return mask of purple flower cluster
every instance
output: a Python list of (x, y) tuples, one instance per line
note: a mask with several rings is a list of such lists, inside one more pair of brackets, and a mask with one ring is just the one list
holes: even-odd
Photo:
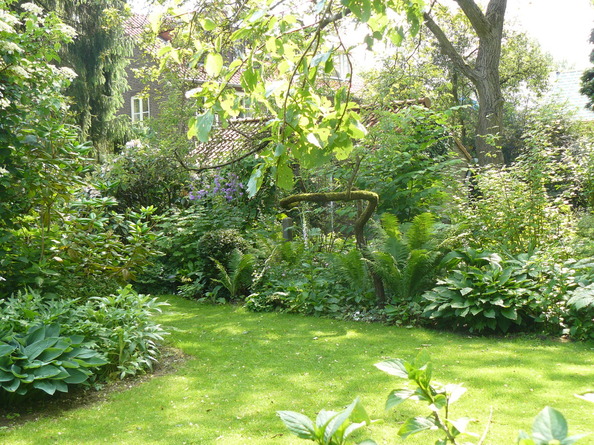
[(244, 186), (240, 181), (238, 176), (233, 173), (223, 176), (217, 173), (214, 177), (207, 179), (209, 180), (202, 179), (200, 189), (197, 189), (196, 185), (192, 184), (191, 189), (188, 196), (190, 200), (200, 200), (209, 197), (214, 197), (221, 196), (229, 202), (244, 195)]

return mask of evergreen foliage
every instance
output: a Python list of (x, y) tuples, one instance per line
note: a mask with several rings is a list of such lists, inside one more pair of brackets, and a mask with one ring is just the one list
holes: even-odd
[(63, 64), (73, 69), (77, 75), (65, 93), (72, 98), (72, 107), (76, 120), (83, 133), (83, 138), (92, 140), (96, 150), (105, 150), (110, 148), (116, 140), (123, 140), (125, 133), (127, 120), (125, 116), (116, 116), (116, 112), (123, 106), (123, 93), (128, 87), (125, 70), (132, 52), (132, 40), (125, 35), (124, 23), (129, 14), (129, 8), (125, 0), (40, 0), (39, 4), (46, 10), (53, 11), (67, 24), (76, 30), (77, 38), (61, 49), (60, 54)]

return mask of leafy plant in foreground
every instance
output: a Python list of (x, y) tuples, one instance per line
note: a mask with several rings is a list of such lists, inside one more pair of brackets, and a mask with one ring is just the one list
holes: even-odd
[[(340, 412), (321, 410), (317, 416), (315, 423), (308, 417), (300, 413), (288, 411), (279, 411), (277, 412), (289, 430), (300, 438), (311, 440), (320, 445), (341, 445), (346, 444), (349, 437), (352, 433), (360, 428), (370, 424), (372, 422), (367, 413), (357, 397), (346, 409)], [(371, 440), (366, 440), (359, 443), (362, 445), (375, 445), (375, 442)]]
[(436, 440), (436, 445), (457, 444), (458, 436), (465, 435), (477, 436), (466, 431), (470, 422), (470, 418), (460, 418), (455, 420), (450, 417), (450, 405), (457, 401), (466, 391), (464, 387), (454, 384), (441, 385), (431, 381), (432, 375), (432, 365), (428, 354), (423, 350), (411, 363), (401, 359), (386, 360), (375, 365), (379, 369), (391, 375), (409, 380), (415, 384), (416, 389), (402, 388), (392, 391), (388, 397), (386, 404), (386, 409), (390, 409), (408, 400), (414, 400), (426, 402), (432, 412), (426, 416), (415, 417), (406, 420), (398, 432), (399, 436), (404, 439), (408, 436), (429, 430), (440, 430), (443, 434), (443, 439)]
[(567, 423), (563, 415), (558, 411), (550, 407), (545, 407), (537, 416), (534, 421), (531, 436), (521, 430), (517, 441), (519, 445), (570, 445), (576, 442), (587, 434), (582, 434), (568, 437), (568, 428)]
[(0, 400), (5, 400), (10, 403), (28, 395), (42, 392), (51, 395), (57, 391), (68, 392), (68, 385), (84, 384), (94, 373), (92, 369), (108, 363), (99, 352), (81, 347), (84, 337), (78, 335), (66, 337), (60, 335), (60, 327), (57, 323), (49, 326), (43, 325), (34, 326), (26, 334), (5, 334), (0, 340)]

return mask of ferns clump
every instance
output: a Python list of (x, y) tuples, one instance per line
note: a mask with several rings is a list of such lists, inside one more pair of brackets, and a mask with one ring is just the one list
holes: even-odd
[(382, 214), (378, 240), (372, 247), (370, 254), (370, 263), (373, 270), (382, 280), (386, 290), (394, 303), (412, 300), (431, 287), (434, 277), (434, 270), (440, 256), (434, 241), (434, 231), (435, 219), (433, 215), (428, 213), (423, 213), (415, 217), (411, 223), (401, 226), (394, 215)]

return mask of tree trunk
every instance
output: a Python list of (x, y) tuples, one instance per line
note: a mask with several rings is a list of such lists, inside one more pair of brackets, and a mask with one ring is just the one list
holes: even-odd
[(501, 148), (497, 147), (497, 140), (493, 140), (489, 135), (497, 137), (501, 133), (503, 121), (503, 100), (499, 72), (499, 67), (501, 56), (501, 45), (503, 33), (503, 26), (506, 0), (491, 0), (487, 12), (487, 16), (490, 26), (479, 34), (479, 47), (475, 67), (476, 79), (470, 79), (476, 86), (479, 103), (479, 116), (476, 135), (476, 148), (479, 165), (496, 164), (503, 164), (504, 160)]
[(504, 18), (507, 0), (490, 0), (484, 14), (473, 0), (455, 0), (468, 18), (479, 39), (479, 46), (476, 61), (474, 67), (469, 66), (466, 61), (456, 50), (443, 31), (428, 13), (424, 14), (425, 24), (436, 38), (442, 51), (452, 62), (476, 87), (479, 105), (479, 118), (476, 133), (475, 145), (479, 164), (503, 164), (503, 152), (489, 135), (497, 136), (501, 133), (503, 118), (503, 102), (499, 74), (499, 66), (501, 55), (501, 46)]

